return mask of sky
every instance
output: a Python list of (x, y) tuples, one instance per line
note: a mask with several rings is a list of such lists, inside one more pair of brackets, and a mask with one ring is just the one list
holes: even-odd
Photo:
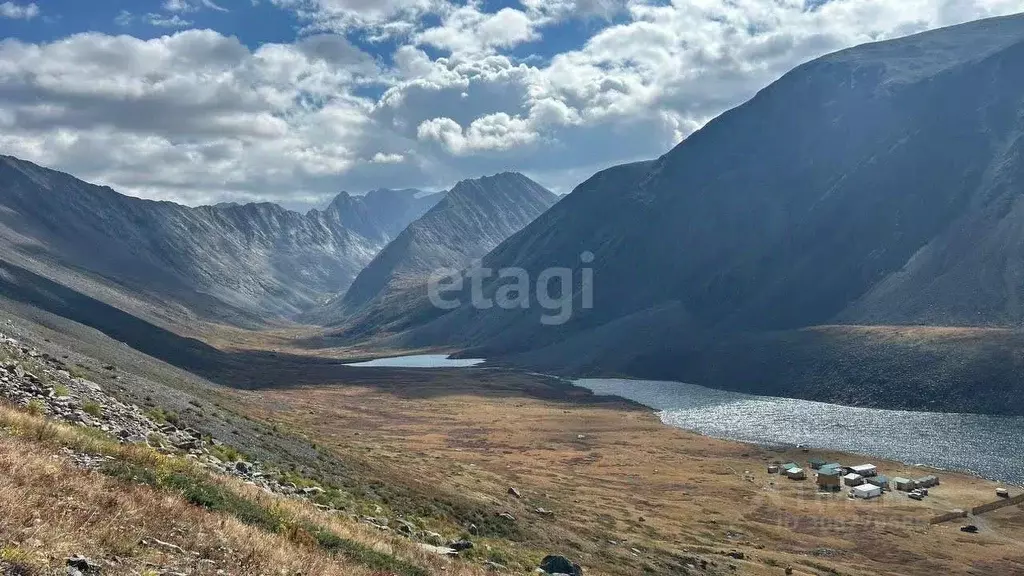
[(838, 49), (981, 18), (1024, 11), (1024, 0), (34, 0), (0, 0), (0, 153), (17, 156), (132, 195), (193, 205), (229, 201), (273, 201), (298, 209), (324, 205), (341, 190), (358, 193), (381, 187), (443, 189), (461, 180), (516, 169), (557, 192), (566, 193), (595, 172), (615, 164), (658, 157), (720, 113), (743, 102), (796, 65)]

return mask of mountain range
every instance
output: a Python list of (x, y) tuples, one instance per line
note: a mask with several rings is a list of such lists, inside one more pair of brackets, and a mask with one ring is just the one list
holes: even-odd
[(325, 209), (301, 214), (270, 203), (192, 207), (133, 198), (15, 158), (0, 157), (0, 242), (5, 260), (78, 287), (93, 285), (93, 291), (121, 301), (142, 299), (159, 308), (185, 309), (187, 315), (244, 326), (257, 326), (266, 320), (288, 318), (319, 305), (347, 288), (356, 275), (394, 236), (443, 197), (441, 193), (427, 194), (414, 190), (377, 190), (360, 197), (342, 193)]
[(13, 157), (0, 157), (0, 243), (3, 260), (152, 320), (161, 319), (177, 323), (197, 319), (253, 329), (295, 320), (337, 322), (378, 294), (393, 288), (395, 283), (443, 267), (459, 267), (482, 255), (551, 206), (558, 197), (521, 174), (509, 173), (459, 182), (450, 193), (378, 189), (359, 196), (341, 192), (326, 208), (301, 214), (270, 203), (238, 204), (193, 207), (134, 198)]
[[(399, 340), (406, 346), (449, 345), (551, 371), (672, 378), (738, 389), (903, 406), (934, 402), (971, 410), (1006, 411), (1005, 400), (1020, 387), (1010, 331), (1020, 330), (1024, 304), (1024, 74), (1024, 15), (981, 21), (842, 51), (799, 66), (740, 106), (721, 115), (656, 161), (617, 167), (598, 174), (482, 260), (489, 268), (521, 267), (535, 277), (547, 268), (567, 266), (579, 269), (581, 252), (593, 252), (594, 303), (585, 310), (579, 274), (571, 290), (577, 312), (560, 327), (542, 324), (543, 309), (477, 309), (467, 304), (451, 312), (432, 310), (420, 299)], [(885, 325), (945, 326), (946, 332), (911, 331), (879, 333)], [(839, 369), (844, 352), (862, 356), (864, 369)], [(972, 372), (938, 368), (980, 364), (988, 360), (992, 365)], [(989, 327), (986, 337), (963, 338), (963, 330)], [(492, 296), (503, 284), (492, 279), (484, 288)], [(807, 353), (810, 341), (832, 353)], [(860, 325), (879, 326), (875, 331), (857, 330)]]

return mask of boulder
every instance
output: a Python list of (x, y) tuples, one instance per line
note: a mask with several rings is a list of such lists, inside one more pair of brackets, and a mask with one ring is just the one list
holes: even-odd
[(421, 537), (425, 542), (434, 546), (442, 546), (445, 542), (444, 538), (441, 534), (434, 532), (426, 531), (422, 533)]
[(473, 549), (474, 545), (471, 541), (465, 540), (457, 540), (449, 543), (448, 547), (455, 550), (459, 552), (466, 550)]
[(69, 573), (76, 571), (82, 574), (89, 575), (101, 574), (100, 564), (91, 559), (77, 554), (66, 559), (66, 563)]
[(417, 531), (417, 527), (412, 523), (408, 521), (401, 519), (394, 520), (397, 525), (397, 530), (402, 533), (408, 535), (414, 535)]
[(547, 574), (564, 574), (570, 576), (582, 576), (583, 572), (582, 568), (577, 564), (575, 564), (568, 559), (562, 556), (550, 555), (543, 559), (540, 565), (540, 569)]

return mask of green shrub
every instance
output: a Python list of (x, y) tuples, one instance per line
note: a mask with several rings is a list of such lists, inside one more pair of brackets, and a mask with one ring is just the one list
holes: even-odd
[(222, 461), (227, 462), (234, 462), (250, 460), (245, 453), (231, 446), (224, 444), (211, 446), (210, 451), (212, 454)]
[(180, 417), (175, 411), (168, 411), (158, 407), (154, 407), (144, 413), (153, 421), (159, 423), (168, 423), (177, 426), (180, 422)]
[(54, 394), (58, 397), (66, 397), (70, 395), (70, 391), (68, 387), (62, 384), (59, 384), (54, 387)]
[(45, 405), (42, 400), (38, 399), (31, 399), (26, 406), (26, 408), (30, 414), (37, 416), (43, 415), (45, 412)]
[(102, 408), (100, 404), (92, 401), (87, 401), (82, 404), (82, 410), (87, 414), (93, 417), (100, 417), (102, 414)]

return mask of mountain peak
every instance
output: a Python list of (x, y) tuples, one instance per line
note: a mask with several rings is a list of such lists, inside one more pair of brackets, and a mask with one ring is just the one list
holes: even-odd
[(439, 269), (461, 268), (483, 255), (543, 213), (559, 199), (556, 195), (523, 175), (511, 171), (494, 175), (461, 181), (435, 206), (419, 219), (412, 223), (367, 266), (344, 297), (343, 306), (348, 310), (359, 308), (377, 297)]

